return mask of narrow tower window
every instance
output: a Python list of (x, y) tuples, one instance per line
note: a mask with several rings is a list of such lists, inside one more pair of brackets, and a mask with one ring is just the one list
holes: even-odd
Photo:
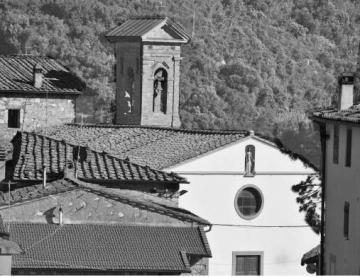
[(352, 144), (352, 129), (350, 128), (348, 128), (347, 131), (346, 149), (346, 157), (345, 166), (347, 167), (351, 167), (351, 160)]
[(166, 113), (167, 105), (167, 72), (165, 69), (161, 68), (157, 70), (156, 69), (154, 76), (154, 80), (153, 87), (154, 91), (153, 96), (153, 112), (161, 112), (165, 114)]
[(345, 239), (348, 240), (349, 238), (349, 214), (350, 206), (349, 202), (345, 202), (344, 205), (344, 220), (343, 231)]

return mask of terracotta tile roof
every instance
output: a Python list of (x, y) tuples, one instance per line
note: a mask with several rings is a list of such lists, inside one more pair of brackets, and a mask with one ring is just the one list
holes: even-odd
[[(43, 94), (46, 92), (56, 94), (69, 94), (73, 95), (80, 94), (85, 86), (84, 82), (77, 77), (61, 64), (55, 60), (47, 57), (34, 56), (28, 55), (16, 55), (12, 56), (0, 56), (0, 93), (39, 93)], [(33, 84), (33, 69), (36, 64), (40, 64), (43, 69), (44, 78), (42, 86), (39, 88), (35, 88)]]
[(132, 272), (190, 272), (189, 259), (185, 263), (183, 259), (188, 258), (180, 253), (183, 252), (189, 255), (198, 255), (202, 257), (210, 257), (211, 253), (208, 247), (206, 237), (201, 227), (147, 226), (80, 224), (68, 225), (17, 223), (11, 225), (11, 238), (25, 249), (25, 254), (13, 257), (12, 269), (80, 269)]
[(340, 121), (358, 124), (360, 123), (360, 104), (352, 106), (348, 109), (343, 110), (339, 110), (335, 108), (329, 108), (317, 111), (312, 112), (312, 119), (317, 120), (329, 120)]
[[(88, 184), (79, 180), (66, 178), (66, 179), (57, 180), (47, 183), (46, 188), (44, 188), (42, 184), (34, 184), (30, 186), (19, 186), (13, 185), (13, 188), (10, 192), (10, 199), (11, 205), (15, 205), (21, 203), (46, 197), (50, 195), (54, 195), (75, 190), (83, 190), (123, 203), (127, 204), (140, 209), (149, 210), (156, 213), (163, 214), (170, 217), (176, 218), (184, 222), (196, 223), (203, 225), (211, 225), (208, 221), (194, 214), (187, 210), (162, 202), (157, 202), (153, 199), (147, 199), (141, 196), (145, 193), (141, 192), (131, 192), (127, 190), (122, 190), (110, 191), (93, 184)], [(0, 191), (0, 207), (7, 207), (9, 203), (9, 193), (6, 191)]]
[(25, 202), (46, 197), (50, 195), (53, 195), (74, 190), (79, 188), (73, 183), (63, 179), (60, 180), (57, 180), (52, 182), (48, 182), (45, 190), (42, 184), (34, 184), (30, 186), (17, 186), (13, 184), (9, 195), (8, 191), (0, 191), (0, 207), (7, 206), (9, 203), (9, 196), (11, 205)]
[[(47, 128), (46, 132), (48, 136), (64, 140), (69, 143), (78, 144), (89, 147), (99, 152), (106, 151), (106, 152), (123, 159), (129, 158), (130, 161), (141, 165), (147, 165), (157, 169), (163, 169), (229, 144), (240, 140), (249, 136), (249, 131), (220, 131), (188, 130), (152, 127), (140, 127), (107, 125), (103, 126), (93, 125), (88, 125), (81, 128), (79, 125), (64, 125), (66, 126), (51, 127)], [(43, 129), (42, 133), (46, 133)]]
[(109, 39), (113, 39), (119, 37), (140, 37), (144, 35), (159, 25), (164, 24), (178, 35), (178, 37), (187, 41), (191, 38), (184, 30), (181, 25), (178, 24), (166, 17), (132, 17), (120, 25), (110, 30), (105, 36)]
[(311, 250), (304, 254), (301, 260), (301, 265), (312, 263), (316, 263), (319, 262), (319, 257), (321, 249), (319, 244), (317, 246), (311, 249)]
[(64, 176), (65, 166), (75, 168), (77, 173), (77, 178), (84, 180), (103, 181), (126, 181), (149, 182), (153, 181), (171, 183), (187, 183), (185, 179), (174, 173), (168, 173), (153, 169), (147, 166), (142, 166), (110, 155), (104, 152), (101, 153), (86, 147), (82, 147), (62, 141), (28, 132), (18, 132), (13, 141), (14, 146), (13, 155), (13, 159), (15, 166), (12, 179), (18, 181), (39, 181), (43, 179), (43, 166), (46, 165), (47, 175), (49, 179), (57, 179)]

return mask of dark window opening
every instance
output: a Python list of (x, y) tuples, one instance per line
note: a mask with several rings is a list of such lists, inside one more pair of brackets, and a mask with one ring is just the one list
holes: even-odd
[(352, 143), (352, 129), (350, 128), (348, 128), (347, 131), (346, 149), (346, 158), (345, 165), (346, 167), (350, 167), (351, 165), (351, 159)]
[(334, 125), (334, 129), (333, 146), (333, 162), (334, 164), (338, 164), (339, 150), (339, 127), (338, 125)]
[(349, 202), (345, 202), (344, 207), (344, 223), (343, 230), (345, 239), (349, 240), (349, 214), (350, 206)]
[(20, 109), (9, 109), (8, 112), (8, 128), (20, 128)]
[(237, 255), (235, 259), (235, 275), (259, 275), (261, 274), (260, 269), (260, 259), (261, 259), (259, 255)]

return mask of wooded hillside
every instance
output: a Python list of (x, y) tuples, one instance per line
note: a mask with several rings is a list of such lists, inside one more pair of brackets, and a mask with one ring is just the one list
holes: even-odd
[(183, 48), (183, 54), (180, 105), (183, 128), (222, 129), (253, 129), (261, 134), (278, 137), (290, 148), (306, 156), (318, 165), (319, 158), (319, 138), (307, 116), (308, 111), (314, 108), (331, 105), (336, 100), (337, 77), (342, 71), (355, 71), (360, 23), (360, 1), (352, 0), (212, 0), (67, 0), (3, 0), (0, 4), (0, 54), (15, 54), (22, 53), (48, 55), (58, 59), (84, 79), (88, 85), (98, 96), (96, 116), (99, 121), (111, 122), (114, 96), (113, 71), (114, 58), (112, 48), (103, 37), (106, 31), (133, 15), (166, 15), (178, 22), (193, 36), (191, 43)]

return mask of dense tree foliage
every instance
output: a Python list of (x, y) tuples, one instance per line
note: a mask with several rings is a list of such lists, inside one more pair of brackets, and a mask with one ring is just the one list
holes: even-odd
[(295, 185), (293, 185), (292, 190), (298, 194), (297, 203), (300, 205), (299, 210), (301, 212), (305, 212), (305, 219), (306, 223), (310, 226), (315, 233), (320, 233), (321, 225), (321, 216), (320, 218), (321, 212), (321, 185), (320, 181), (319, 176), (313, 175), (307, 177), (307, 179)]
[(113, 108), (114, 90), (112, 71), (114, 60), (112, 48), (103, 37), (105, 32), (131, 15), (145, 15), (164, 14), (182, 24), (193, 37), (191, 43), (184, 47), (183, 54), (181, 89), (181, 118), (184, 128), (229, 129), (252, 129), (265, 135), (276, 136), (295, 151), (303, 154), (318, 165), (319, 157), (319, 139), (307, 116), (308, 111), (314, 108), (331, 105), (336, 97), (337, 77), (341, 72), (355, 70), (360, 21), (360, 1), (345, 0), (207, 0), (63, 0), (3, 0), (0, 5), (0, 54), (23, 53), (49, 55), (60, 60), (84, 79), (97, 96), (96, 115), (99, 121), (111, 121)]

